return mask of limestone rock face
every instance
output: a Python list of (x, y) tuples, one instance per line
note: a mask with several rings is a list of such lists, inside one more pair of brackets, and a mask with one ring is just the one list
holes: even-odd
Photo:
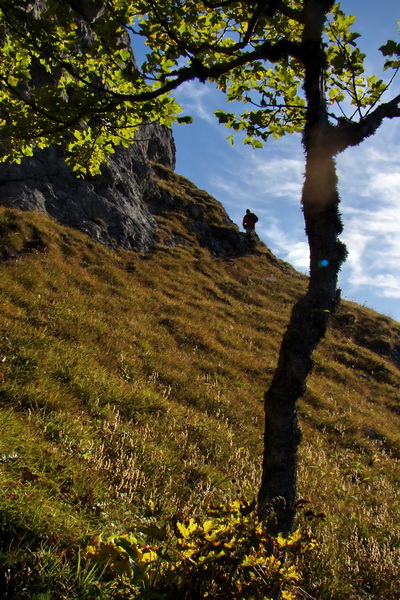
[(175, 169), (175, 146), (171, 131), (157, 124), (149, 124), (142, 127), (137, 136), (137, 142), (127, 149), (119, 148), (102, 170), (102, 175), (79, 180), (65, 164), (60, 153), (52, 148), (37, 152), (34, 157), (26, 159), (20, 164), (0, 164), (0, 204), (9, 207), (43, 213), (53, 218), (63, 225), (71, 226), (87, 232), (94, 239), (110, 246), (147, 251), (153, 246), (156, 223), (150, 209), (164, 203), (165, 194), (152, 179), (154, 173), (150, 161), (154, 161), (171, 169)]

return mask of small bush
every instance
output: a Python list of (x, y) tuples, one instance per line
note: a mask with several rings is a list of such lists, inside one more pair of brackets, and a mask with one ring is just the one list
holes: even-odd
[(116, 588), (120, 591), (129, 589), (132, 598), (158, 598), (188, 600), (193, 598), (266, 600), (272, 598), (294, 600), (296, 585), (301, 580), (297, 565), (300, 556), (314, 547), (315, 543), (297, 530), (289, 539), (281, 536), (273, 538), (267, 534), (254, 509), (256, 503), (234, 501), (231, 505), (208, 511), (208, 516), (204, 520), (194, 518), (161, 528), (153, 526), (135, 526), (135, 533), (110, 537), (105, 540), (95, 537), (84, 553), (89, 565), (107, 565), (108, 576), (114, 579)]

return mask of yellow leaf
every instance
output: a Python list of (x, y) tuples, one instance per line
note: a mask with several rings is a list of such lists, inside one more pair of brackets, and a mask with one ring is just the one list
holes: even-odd
[(211, 520), (206, 520), (203, 524), (203, 529), (204, 533), (209, 533), (207, 532), (211, 531), (214, 526), (214, 522)]
[(192, 517), (189, 521), (188, 525), (186, 526), (182, 523), (178, 522), (177, 527), (183, 538), (188, 539), (192, 533), (193, 533), (198, 529), (198, 525)]

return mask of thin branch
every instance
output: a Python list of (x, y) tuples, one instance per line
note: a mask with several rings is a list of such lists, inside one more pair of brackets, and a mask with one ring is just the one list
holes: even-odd
[[(281, 0), (267, 0), (267, 2), (264, 2), (264, 10), (266, 8), (270, 10), (272, 14), (276, 12), (280, 12), (281, 14), (299, 22), (304, 24), (304, 19), (303, 12), (292, 8), (288, 6)], [(230, 5), (237, 4), (237, 0), (224, 0), (220, 2), (213, 3), (206, 0), (203, 0), (203, 3), (206, 8), (214, 9), (223, 8)], [(249, 4), (246, 1), (245, 4)]]
[(183, 67), (175, 72), (168, 75), (170, 79), (166, 81), (157, 89), (127, 93), (118, 93), (87, 81), (74, 70), (71, 64), (55, 54), (50, 53), (43, 49), (38, 41), (24, 28), (18, 28), (6, 9), (5, 13), (10, 29), (43, 55), (53, 60), (89, 89), (97, 92), (101, 91), (104, 95), (103, 102), (99, 108), (91, 107), (86, 111), (82, 111), (72, 120), (63, 121), (59, 114), (53, 113), (36, 104), (32, 98), (28, 98), (15, 88), (6, 83), (12, 93), (31, 108), (40, 113), (58, 126), (70, 126), (78, 122), (82, 118), (91, 114), (104, 114), (115, 110), (122, 102), (130, 102), (134, 103), (152, 100), (173, 91), (184, 82), (196, 79), (204, 82), (208, 79), (215, 79), (237, 67), (244, 66), (258, 59), (267, 60), (274, 62), (290, 56), (300, 58), (301, 48), (299, 44), (282, 39), (274, 44), (268, 41), (261, 44), (251, 51), (243, 52), (226, 61), (207, 66), (194, 58), (189, 66)]
[(60, 130), (64, 129), (79, 122), (86, 114), (83, 112), (78, 113), (78, 115), (72, 119), (68, 120), (63, 120), (57, 117), (51, 112), (44, 109), (37, 104), (32, 101), (24, 96), (17, 88), (13, 86), (6, 80), (3, 77), (1, 80), (3, 85), (17, 98), (25, 104), (35, 111), (39, 113), (50, 121), (60, 126)]
[(316, 599), (306, 592), (306, 591), (299, 587), (298, 588), (297, 586), (296, 591), (301, 594), (302, 598), (302, 600), (316, 600)]
[(283, 15), (287, 17), (300, 23), (305, 24), (304, 10), (300, 10), (294, 9), (288, 6), (280, 0), (276, 0), (275, 5), (278, 11)]
[(396, 67), (395, 71), (389, 81), (385, 87), (371, 106), (366, 112), (366, 116), (371, 112), (383, 95), (389, 88), (393, 82), (393, 81), (397, 75), (400, 69), (400, 67)]
[(257, 6), (255, 11), (252, 16), (248, 24), (247, 30), (244, 36), (242, 44), (244, 48), (248, 43), (260, 20), (262, 16), (270, 11), (269, 0), (262, 2), (260, 2)]
[[(283, 2), (274, 0), (264, 0), (256, 4), (256, 8), (249, 20), (247, 28), (242, 40), (234, 45), (227, 47), (218, 45), (217, 43), (211, 44), (203, 42), (197, 47), (186, 44), (182, 44), (182, 42), (170, 28), (168, 22), (164, 19), (157, 9), (157, 5), (151, 0), (150, 4), (159, 21), (163, 26), (168, 36), (174, 41), (184, 54), (190, 53), (195, 56), (205, 50), (211, 50), (218, 53), (232, 56), (236, 54), (237, 52), (246, 48), (260, 21), (263, 16), (271, 16), (277, 12), (281, 12), (283, 15), (302, 23), (304, 20), (302, 13), (286, 6)], [(206, 8), (215, 9), (238, 3), (229, 1), (213, 5), (207, 2), (203, 2)], [(245, 3), (247, 7), (249, 3)]]
[(271, 107), (275, 108), (284, 109), (302, 110), (306, 111), (308, 107), (304, 106), (303, 106), (287, 104), (270, 103), (260, 104), (253, 100), (249, 98), (247, 98), (247, 103), (258, 108), (263, 109), (267, 109)]
[(246, 65), (257, 59), (267, 60), (271, 62), (276, 62), (290, 56), (301, 57), (301, 47), (296, 43), (285, 40), (280, 40), (273, 45), (269, 42), (265, 42), (252, 51), (242, 53), (231, 60), (219, 63), (209, 66), (203, 65), (200, 60), (192, 59), (191, 66), (182, 68), (168, 75), (176, 78), (168, 82), (156, 90), (134, 94), (120, 94), (115, 92), (105, 91), (111, 96), (122, 101), (127, 101), (136, 102), (154, 99), (175, 89), (184, 82), (195, 79), (205, 82), (208, 79), (215, 79), (237, 67)]
[(362, 118), (361, 101), (358, 96), (356, 82), (355, 80), (356, 76), (355, 71), (351, 63), (349, 54), (345, 45), (341, 41), (337, 35), (332, 27), (330, 27), (331, 32), (338, 46), (344, 54), (349, 68), (351, 73), (352, 90), (348, 89), (347, 90), (353, 97), (356, 103), (358, 115)]
[(82, 77), (72, 68), (71, 64), (67, 62), (55, 54), (50, 53), (42, 48), (33, 37), (33, 36), (26, 33), (25, 29), (21, 30), (17, 28), (14, 21), (7, 13), (2, 4), (2, 10), (8, 25), (13, 32), (22, 39), (29, 44), (37, 51), (47, 58), (54, 60), (58, 65), (60, 67), (64, 69), (77, 80), (84, 84), (87, 88), (92, 89), (97, 91), (101, 88), (93, 84)]
[(221, 2), (214, 3), (203, 0), (203, 3), (206, 8), (214, 9), (223, 8), (230, 5), (237, 4), (237, 0), (225, 0)]

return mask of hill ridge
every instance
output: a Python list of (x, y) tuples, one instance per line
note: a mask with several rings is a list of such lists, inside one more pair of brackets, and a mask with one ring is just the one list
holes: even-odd
[[(154, 166), (164, 193), (153, 250), (144, 252), (109, 248), (42, 215), (0, 208), (0, 415), (3, 425), (0, 435), (0, 519), (3, 598), (31, 598), (50, 593), (53, 599), (80, 597), (76, 577), (76, 552), (88, 536), (132, 530), (132, 522), (162, 523), (178, 514), (181, 518), (200, 515), (207, 505), (255, 495), (258, 484), (262, 446), (263, 394), (273, 374), (280, 342), (293, 304), (307, 284), (307, 278), (273, 256), (267, 246), (258, 240), (238, 256), (213, 250), (204, 235), (205, 214), (194, 207), (205, 202), (213, 225), (229, 228), (219, 203), (180, 176)], [(398, 595), (400, 493), (399, 370), (396, 361), (400, 331), (397, 322), (352, 303), (344, 301), (315, 357), (315, 367), (298, 410), (303, 434), (299, 460), (300, 494), (309, 501), (310, 515), (300, 512), (298, 525), (310, 529), (319, 543), (313, 557), (300, 565), (305, 576), (301, 588), (321, 600), (353, 600), (367, 597), (394, 600)], [(244, 237), (234, 226), (231, 248)], [(324, 520), (311, 516), (324, 513)]]

